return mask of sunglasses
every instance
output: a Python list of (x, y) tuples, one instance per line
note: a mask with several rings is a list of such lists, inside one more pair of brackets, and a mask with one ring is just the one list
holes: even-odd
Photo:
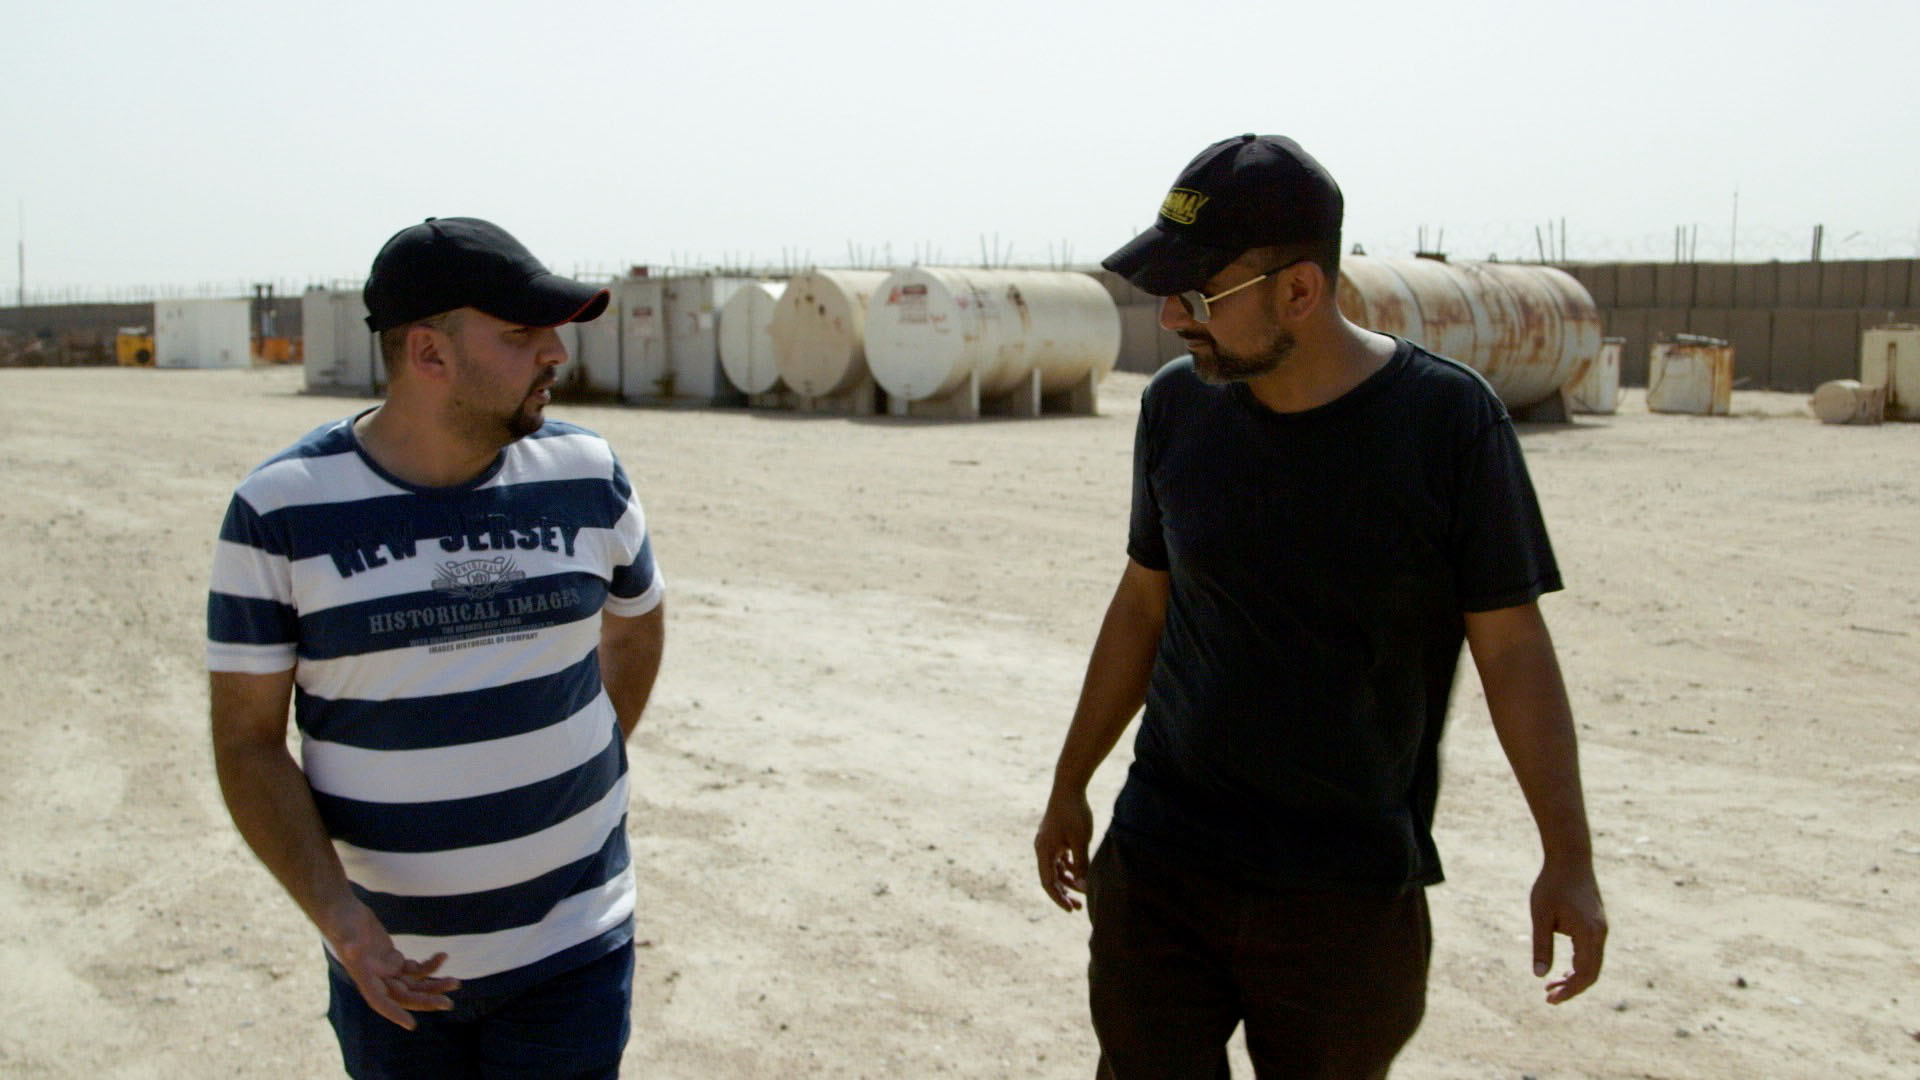
[(1190, 290), (1174, 295), (1192, 320), (1203, 324), (1209, 322), (1211, 317), (1210, 305), (1222, 299), (1256, 284), (1308, 259), (1303, 257), (1280, 266), (1211, 296), (1206, 296), (1198, 290)]

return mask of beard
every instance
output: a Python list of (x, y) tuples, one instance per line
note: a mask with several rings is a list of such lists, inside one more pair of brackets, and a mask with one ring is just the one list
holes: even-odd
[(507, 441), (516, 441), (540, 430), (544, 424), (544, 403), (533, 400), (533, 395), (554, 382), (553, 376), (548, 372), (537, 378), (529, 389), (528, 396), (506, 422)]
[[(1278, 369), (1295, 347), (1296, 339), (1288, 329), (1277, 329), (1263, 348), (1253, 352), (1237, 353), (1225, 350), (1208, 334), (1182, 334), (1191, 351), (1195, 373), (1206, 384), (1218, 386), (1245, 381), (1268, 374)], [(1204, 344), (1207, 348), (1195, 347)]]
[[(512, 411), (503, 411), (498, 405), (486, 401), (489, 388), (482, 386), (477, 394), (463, 392), (455, 395), (452, 402), (452, 410), (458, 426), (473, 442), (504, 446), (539, 431), (545, 424), (544, 409), (546, 403), (534, 399), (534, 395), (557, 382), (554, 371), (544, 370), (535, 376)], [(475, 368), (456, 341), (453, 348), (455, 363), (468, 372)]]

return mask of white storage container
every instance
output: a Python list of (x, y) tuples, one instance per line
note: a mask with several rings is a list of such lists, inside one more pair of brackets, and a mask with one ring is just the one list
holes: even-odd
[(1867, 330), (1862, 333), (1860, 383), (1870, 386), (1884, 386), (1886, 390), (1885, 414), (1887, 419), (1913, 421), (1920, 420), (1920, 327), (1898, 324)]
[(251, 302), (244, 299), (209, 299), (205, 300), (162, 300), (155, 303), (155, 365), (164, 368), (251, 368)]
[(363, 395), (373, 395), (384, 381), (384, 366), (379, 355), (378, 338), (367, 326), (368, 311), (359, 290), (336, 290), (312, 289), (302, 296), (302, 344), (305, 385), (308, 392)]
[(1714, 339), (1682, 335), (1673, 341), (1657, 343), (1650, 347), (1646, 404), (1649, 411), (1703, 415), (1726, 415), (1730, 413), (1734, 358), (1732, 344)]
[(1588, 365), (1580, 377), (1568, 386), (1568, 396), (1573, 413), (1610, 415), (1617, 411), (1621, 367), (1624, 339), (1614, 338), (1603, 341), (1598, 353)]

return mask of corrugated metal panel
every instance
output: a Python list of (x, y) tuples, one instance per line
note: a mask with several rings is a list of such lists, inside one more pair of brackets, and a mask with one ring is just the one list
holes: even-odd
[(1861, 330), (1860, 311), (1856, 308), (1824, 309), (1814, 313), (1809, 378), (1813, 387), (1826, 380), (1854, 377), (1858, 372), (1858, 353)]
[(1650, 337), (1655, 340), (1687, 332), (1688, 320), (1688, 309), (1665, 307), (1648, 308), (1647, 330)]
[(1656, 264), (1631, 263), (1618, 266), (1616, 285), (1617, 289), (1616, 302), (1619, 306), (1643, 308), (1657, 306), (1655, 286)]
[(1775, 262), (1754, 264), (1737, 264), (1734, 269), (1733, 307), (1772, 307), (1778, 303), (1779, 290), (1778, 283), (1780, 263)]
[(1772, 312), (1772, 355), (1770, 365), (1771, 389), (1787, 391), (1810, 391), (1815, 384), (1811, 378), (1814, 312), (1809, 309), (1779, 308)]
[(1698, 308), (1729, 308), (1734, 306), (1734, 263), (1704, 263), (1697, 266), (1694, 281), (1694, 292), (1693, 307)]
[(1735, 345), (1742, 376), (1748, 379), (1747, 388), (1774, 389), (1772, 370), (1772, 311), (1764, 308), (1735, 308), (1728, 312), (1728, 328), (1725, 337)]
[(1580, 282), (1588, 291), (1597, 307), (1604, 309), (1615, 305), (1617, 292), (1616, 284), (1618, 267), (1614, 264), (1572, 264), (1560, 267)]
[(1676, 264), (1658, 264), (1655, 269), (1655, 292), (1651, 306), (1685, 308), (1694, 306), (1695, 284), (1695, 265), (1690, 263)]
[(1825, 308), (1857, 308), (1864, 303), (1866, 266), (1865, 262), (1852, 260), (1824, 263), (1822, 272), (1818, 306)]
[(1686, 333), (1728, 340), (1729, 320), (1729, 312), (1723, 309), (1707, 308), (1693, 308), (1688, 313)]
[(1119, 370), (1140, 373), (1153, 373), (1164, 363), (1160, 355), (1159, 329), (1158, 324), (1159, 304), (1133, 304), (1119, 308), (1122, 328), (1121, 353), (1115, 365)]
[(1822, 263), (1782, 263), (1777, 266), (1778, 286), (1775, 304), (1780, 307), (1818, 307), (1821, 285)]
[(1620, 307), (1603, 312), (1603, 326), (1606, 336), (1622, 338), (1621, 369), (1621, 385), (1626, 386), (1645, 386), (1647, 348), (1650, 342), (1647, 330), (1647, 309), (1640, 307)]
[(1903, 306), (1907, 283), (1905, 266), (1902, 262), (1893, 260), (1876, 260), (1866, 264), (1860, 305), (1866, 308), (1889, 308)]

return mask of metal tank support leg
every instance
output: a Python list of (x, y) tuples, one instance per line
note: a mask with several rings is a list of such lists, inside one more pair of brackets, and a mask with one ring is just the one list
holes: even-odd
[(1005, 415), (1019, 417), (1039, 417), (1042, 411), (1041, 374), (1037, 368), (1030, 371), (1028, 377), (1011, 392), (993, 401), (989, 410), (994, 415)]
[(970, 372), (967, 381), (950, 393), (941, 397), (912, 402), (907, 405), (905, 415), (921, 417), (956, 418), (972, 419), (981, 416), (981, 403), (977, 373)]
[(1044, 412), (1091, 416), (1097, 415), (1097, 386), (1091, 368), (1065, 389), (1043, 395), (1042, 402)]
[(878, 387), (869, 374), (849, 389), (832, 395), (812, 396), (795, 394), (793, 409), (798, 412), (854, 416), (873, 416), (878, 409)]

